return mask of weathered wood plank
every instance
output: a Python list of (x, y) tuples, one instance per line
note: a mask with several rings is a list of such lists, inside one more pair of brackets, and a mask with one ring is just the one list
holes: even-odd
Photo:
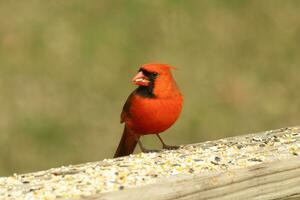
[(229, 138), (185, 146), (175, 151), (164, 151), (157, 153), (139, 154), (121, 158), (104, 160), (100, 162), (50, 169), (46, 171), (0, 178), (0, 199), (85, 199), (103, 200), (110, 199), (152, 199), (159, 200), (176, 199), (180, 200), (209, 199), (270, 199), (295, 198), (300, 195), (300, 127), (294, 127)]
[(264, 163), (241, 169), (237, 169), (221, 172), (214, 172), (207, 174), (203, 174), (192, 176), (179, 176), (161, 180), (154, 184), (122, 191), (106, 193), (86, 198), (95, 200), (118, 199), (153, 199), (157, 200), (176, 199), (180, 200), (213, 199), (227, 200), (236, 199), (277, 199), (298, 195), (300, 194), (300, 158), (295, 158), (291, 160), (276, 161), (268, 163)]

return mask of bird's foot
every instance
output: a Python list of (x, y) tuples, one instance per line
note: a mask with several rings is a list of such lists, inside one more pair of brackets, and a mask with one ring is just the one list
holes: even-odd
[(180, 148), (180, 146), (172, 145), (168, 145), (164, 144), (163, 147), (163, 149), (170, 150), (175, 150)]
[(145, 153), (151, 153), (158, 152), (161, 150), (149, 149), (142, 149), (142, 152)]

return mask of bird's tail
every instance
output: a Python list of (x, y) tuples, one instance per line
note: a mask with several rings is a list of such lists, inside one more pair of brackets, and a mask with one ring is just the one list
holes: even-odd
[(124, 156), (126, 156), (132, 153), (133, 153), (134, 150), (137, 144), (139, 137), (134, 134), (131, 133), (126, 126), (125, 126), (122, 137), (119, 144), (117, 149), (114, 155), (114, 158)]

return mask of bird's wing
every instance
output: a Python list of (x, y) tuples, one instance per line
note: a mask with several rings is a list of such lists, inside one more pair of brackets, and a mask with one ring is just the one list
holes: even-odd
[(127, 100), (124, 105), (121, 113), (121, 121), (119, 122), (123, 123), (126, 119), (130, 117), (130, 109), (134, 95), (135, 95), (135, 91), (133, 92), (128, 96)]

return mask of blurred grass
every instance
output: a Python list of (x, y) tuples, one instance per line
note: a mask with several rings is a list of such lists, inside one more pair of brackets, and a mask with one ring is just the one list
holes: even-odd
[[(120, 138), (123, 126), (119, 124), (119, 115), (127, 96), (133, 89), (130, 80), (140, 64), (152, 62), (168, 63), (179, 68), (175, 73), (175, 77), (185, 96), (184, 110), (180, 119), (175, 126), (162, 135), (168, 143), (180, 144), (192, 143), (246, 133), (288, 126), (299, 125), (300, 107), (299, 80), (300, 48), (300, 2), (293, 0), (282, 1), (276, 0), (258, 1), (221, 0), (185, 1), (181, 0), (149, 1), (142, 0), (126, 1), (42, 1), (30, 0), (22, 2), (14, 0), (0, 2), (0, 171), (0, 175), (7, 175), (15, 172), (20, 173), (39, 170), (57, 166), (98, 160), (111, 157)], [(145, 141), (148, 146), (154, 146), (159, 144), (156, 138), (146, 137)]]

